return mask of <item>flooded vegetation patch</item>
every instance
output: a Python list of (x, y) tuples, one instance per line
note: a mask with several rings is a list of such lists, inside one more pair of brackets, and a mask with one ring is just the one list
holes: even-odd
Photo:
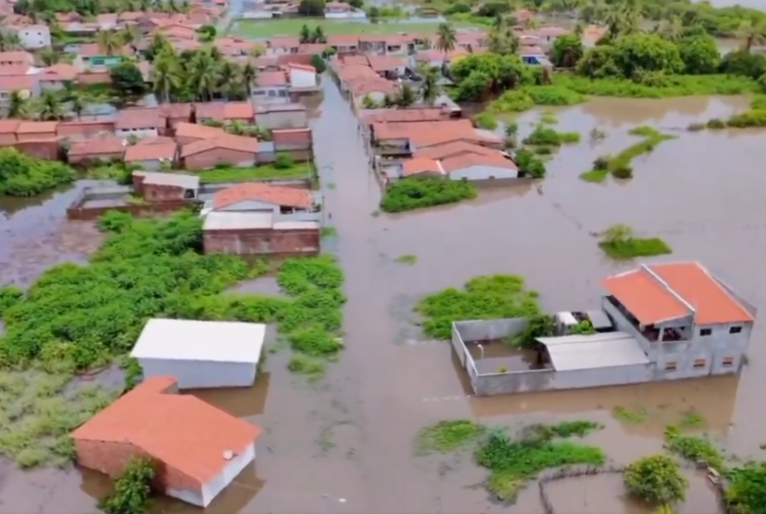
[(640, 257), (647, 257), (673, 253), (672, 250), (661, 238), (646, 238), (636, 237), (632, 228), (627, 225), (621, 224), (616, 224), (607, 228), (602, 234), (602, 240), (598, 243), (600, 248), (610, 257), (617, 260), (628, 260)]
[(114, 478), (114, 491), (101, 501), (100, 506), (106, 514), (146, 514), (150, 512), (152, 492), (151, 486), (156, 474), (155, 463), (147, 459), (138, 459), (134, 458), (129, 461), (118, 475)]
[(531, 151), (525, 148), (520, 148), (515, 155), (515, 161), (519, 169), (521, 175), (522, 175), (534, 178), (541, 178), (545, 176), (547, 172), (547, 169), (544, 162)]
[(55, 161), (37, 159), (26, 155), (11, 147), (0, 148), (0, 195), (23, 197), (32, 197), (59, 186), (72, 183), (76, 177), (74, 169), (62, 163)]
[(391, 213), (400, 212), (454, 203), (475, 198), (478, 193), (476, 187), (468, 181), (426, 177), (411, 177), (395, 181), (385, 192), (380, 203), (381, 210)]
[(684, 501), (689, 482), (684, 475), (678, 462), (670, 456), (665, 454), (657, 454), (644, 457), (630, 464), (625, 470), (623, 476), (625, 487), (628, 492), (644, 501), (655, 504), (663, 504), (670, 505)]
[(423, 327), (425, 334), (432, 338), (446, 340), (450, 339), (452, 331), (451, 322), (465, 320), (480, 320), (534, 316), (541, 312), (537, 299), (538, 295), (536, 291), (525, 289), (525, 279), (518, 275), (502, 274), (475, 276), (466, 283), (463, 290), (451, 287), (424, 297), (416, 304), (415, 311), (423, 317)]
[(417, 256), (413, 254), (403, 254), (396, 258), (396, 262), (404, 264), (413, 265), (417, 263)]
[(321, 229), (321, 235), (323, 238), (327, 238), (334, 237), (337, 235), (337, 231), (336, 227), (330, 226), (323, 226)]
[(461, 419), (457, 420), (446, 420), (424, 428), (419, 431), (415, 439), (415, 452), (422, 455), (434, 452), (448, 453), (469, 446), (477, 441), (479, 437), (486, 433), (486, 428), (482, 425), (466, 419)]
[(760, 91), (755, 80), (745, 76), (716, 74), (712, 75), (662, 75), (657, 83), (643, 83), (628, 79), (614, 77), (594, 79), (572, 73), (563, 72), (554, 75), (554, 83), (558, 86), (583, 95), (631, 98), (667, 98), (689, 96), (722, 95), (733, 95), (744, 94)]
[(71, 462), (74, 450), (69, 433), (116, 398), (120, 391), (107, 389), (97, 383), (68, 386), (72, 377), (61, 374), (52, 374), (35, 369), (23, 371), (17, 370), (7, 370), (0, 373), (0, 452), (24, 469), (42, 465), (65, 466)]
[(521, 89), (513, 89), (505, 92), (493, 101), (490, 106), (490, 111), (496, 113), (507, 113), (522, 112), (531, 109), (536, 106), (564, 106), (575, 105), (586, 101), (586, 97), (574, 91), (556, 86), (529, 86)]
[(632, 160), (641, 155), (652, 152), (661, 142), (676, 138), (678, 136), (664, 134), (651, 127), (645, 126), (639, 126), (630, 130), (629, 134), (643, 137), (643, 140), (627, 148), (614, 156), (603, 156), (596, 159), (593, 164), (593, 169), (580, 175), (580, 179), (590, 182), (603, 182), (611, 173), (615, 178), (624, 179), (632, 178), (633, 170), (631, 164)]
[(487, 130), (495, 130), (498, 126), (498, 122), (496, 118), (492, 113), (488, 112), (483, 112), (476, 115), (473, 119), (474, 124), (478, 127)]
[(611, 412), (613, 417), (619, 421), (630, 424), (636, 424), (636, 425), (645, 423), (649, 418), (648, 410), (643, 407), (633, 410), (620, 406), (615, 406)]
[(557, 131), (551, 127), (540, 124), (522, 141), (526, 145), (557, 147), (566, 144), (580, 143), (581, 135), (577, 132), (561, 132)]
[(711, 441), (704, 437), (684, 434), (675, 426), (671, 426), (666, 428), (664, 436), (665, 442), (665, 447), (671, 452), (683, 458), (692, 462), (704, 461), (712, 467), (720, 471), (725, 469), (724, 457), (722, 452), (715, 447)]

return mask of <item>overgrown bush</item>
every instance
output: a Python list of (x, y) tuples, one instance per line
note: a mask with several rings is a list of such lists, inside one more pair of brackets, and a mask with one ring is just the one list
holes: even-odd
[(155, 476), (155, 468), (152, 461), (144, 459), (133, 459), (126, 465), (124, 469), (114, 480), (114, 492), (102, 500), (100, 507), (108, 514), (148, 514), (150, 510), (151, 492), (151, 483)]
[(0, 148), (0, 195), (24, 197), (36, 196), (47, 190), (52, 189), (58, 186), (71, 183), (76, 177), (75, 171), (70, 167), (60, 162), (47, 160), (36, 159), (28, 156), (11, 147)]
[(602, 241), (599, 242), (599, 247), (608, 255), (613, 259), (622, 260), (628, 260), (639, 257), (647, 257), (673, 253), (668, 244), (659, 238), (644, 238), (636, 237), (631, 227), (623, 224), (616, 224), (607, 228), (602, 235)]
[(449, 288), (426, 296), (420, 300), (415, 309), (424, 319), (423, 326), (425, 334), (436, 339), (450, 339), (452, 321), (509, 318), (537, 315), (541, 310), (537, 302), (537, 292), (525, 289), (523, 277), (517, 275), (498, 274), (478, 276), (466, 282), (464, 290)]
[(638, 126), (628, 131), (632, 135), (642, 136), (643, 140), (627, 148), (614, 156), (602, 156), (595, 160), (593, 169), (580, 175), (581, 179), (591, 182), (601, 182), (611, 173), (615, 178), (624, 179), (632, 178), (633, 170), (631, 163), (635, 158), (643, 154), (652, 152), (658, 144), (664, 141), (677, 137), (675, 136), (664, 134), (649, 126)]
[(2, 318), (4, 312), (22, 300), (24, 293), (20, 287), (13, 285), (7, 285), (0, 288), (0, 318)]
[(545, 176), (547, 170), (542, 160), (535, 156), (535, 154), (526, 148), (521, 148), (515, 153), (514, 160), (517, 166), (522, 175), (534, 178), (541, 178)]
[(276, 156), (274, 163), (274, 167), (278, 169), (288, 169), (294, 166), (294, 160), (290, 154), (286, 153), (279, 152)]
[(653, 503), (665, 503), (670, 504), (680, 502), (685, 500), (688, 481), (683, 475), (679, 464), (673, 457), (663, 454), (657, 454), (644, 457), (630, 464), (624, 472), (624, 482), (627, 490), (641, 499)]
[(448, 178), (428, 177), (410, 177), (396, 181), (387, 189), (380, 202), (381, 209), (386, 212), (398, 212), (453, 203), (475, 198), (477, 194), (476, 187), (470, 182), (463, 180), (452, 180)]
[(249, 268), (245, 261), (234, 255), (201, 255), (201, 219), (190, 213), (182, 213), (163, 220), (136, 220), (123, 213), (110, 213), (100, 219), (100, 227), (111, 232), (87, 265), (63, 264), (47, 270), (31, 287), (26, 296), (3, 312), (8, 333), (0, 341), (0, 363), (19, 364), (37, 361), (53, 369), (87, 369), (130, 351), (148, 318), (161, 316), (170, 318), (274, 323), (298, 350), (325, 355), (330, 354), (329, 337), (341, 327), (341, 306), (345, 300), (341, 291), (343, 276), (336, 261), (330, 256), (285, 260), (277, 271), (277, 281), (287, 297), (220, 293), (240, 280), (262, 274), (268, 268), (262, 264)]
[(566, 143), (576, 143), (580, 141), (580, 134), (577, 132), (559, 132), (551, 127), (542, 124), (538, 124), (535, 128), (524, 140), (523, 143), (528, 145), (551, 146), (559, 146)]
[(488, 112), (483, 112), (478, 114), (474, 118), (474, 122), (477, 127), (487, 130), (493, 130), (497, 128), (498, 124), (497, 120), (494, 115)]

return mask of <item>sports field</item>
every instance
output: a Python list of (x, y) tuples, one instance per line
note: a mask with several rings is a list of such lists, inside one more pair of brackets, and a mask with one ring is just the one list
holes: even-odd
[[(424, 32), (435, 32), (438, 26), (438, 21), (428, 22), (429, 21), (411, 22), (399, 20), (383, 21), (374, 23), (340, 20), (328, 20), (321, 18), (286, 18), (281, 19), (259, 20), (237, 20), (232, 25), (229, 34), (235, 36), (254, 38), (265, 38), (277, 36), (298, 36), (303, 25), (307, 25), (312, 29), (320, 25), (326, 35), (382, 34), (393, 34), (401, 32), (415, 33)], [(468, 27), (472, 25), (465, 23), (452, 24), (457, 27)]]

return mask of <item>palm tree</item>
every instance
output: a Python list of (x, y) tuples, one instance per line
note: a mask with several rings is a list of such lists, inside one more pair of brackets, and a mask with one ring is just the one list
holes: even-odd
[(431, 106), (440, 93), (440, 88), (438, 84), (438, 68), (427, 66), (421, 66), (419, 69), (419, 74), (423, 77), (419, 92), (423, 102)]
[(246, 128), (244, 124), (241, 120), (233, 120), (226, 129), (227, 132), (236, 135), (244, 135)]
[(11, 94), (9, 100), (9, 106), (7, 116), (8, 118), (23, 119), (27, 117), (28, 113), (28, 99), (18, 91), (14, 90)]
[(308, 26), (308, 25), (305, 24), (301, 27), (299, 36), (300, 40), (300, 43), (303, 44), (310, 43), (312, 38), (312, 34)]
[(740, 39), (742, 39), (742, 50), (749, 53), (752, 47), (763, 44), (766, 39), (766, 26), (761, 22), (754, 22), (750, 20), (745, 20), (740, 25), (737, 32)]
[(247, 62), (241, 71), (241, 75), (243, 84), (248, 97), (249, 99), (252, 94), (252, 87), (255, 82), (257, 78), (257, 71), (255, 67), (249, 62)]
[(170, 97), (172, 93), (180, 88), (182, 83), (180, 70), (176, 56), (172, 53), (163, 53), (154, 60), (152, 71), (152, 76), (153, 92), (161, 98), (166, 103), (170, 101)]
[(20, 40), (17, 33), (11, 32), (0, 32), (0, 51), (8, 51), (17, 50), (21, 48)]
[(240, 70), (238, 65), (229, 61), (223, 61), (218, 70), (218, 89), (223, 92), (225, 100), (229, 100), (228, 90), (231, 86), (236, 84), (237, 80), (240, 75)]
[(414, 104), (417, 100), (417, 96), (415, 92), (412, 87), (408, 84), (404, 84), (401, 89), (400, 93), (398, 95), (395, 99), (395, 104), (401, 107), (408, 107)]
[(48, 90), (44, 91), (38, 102), (37, 114), (40, 120), (45, 121), (57, 120), (63, 118), (63, 112), (61, 98), (53, 91)]
[(448, 23), (442, 23), (438, 26), (437, 33), (437, 39), (435, 48), (446, 54), (455, 50), (457, 40), (454, 28)]
[(312, 39), (312, 43), (326, 43), (326, 37), (321, 26), (318, 25), (315, 29), (311, 39)]
[(71, 110), (74, 112), (78, 120), (81, 118), (82, 113), (87, 107), (87, 103), (86, 99), (84, 95), (78, 92), (74, 92), (70, 97)]
[(96, 42), (100, 50), (109, 56), (114, 55), (122, 46), (121, 38), (117, 32), (108, 30), (102, 30), (97, 33)]
[(216, 72), (217, 66), (217, 61), (213, 56), (211, 51), (203, 51), (196, 52), (190, 64), (189, 86), (199, 100), (211, 100), (217, 85), (217, 76)]
[(499, 23), (490, 31), (488, 43), (490, 52), (501, 54), (515, 54), (520, 44), (519, 39), (513, 31), (507, 24), (504, 19), (501, 19)]
[(42, 62), (45, 66), (52, 66), (58, 63), (60, 59), (60, 54), (57, 52), (50, 49), (44, 49), (40, 54), (40, 58)]

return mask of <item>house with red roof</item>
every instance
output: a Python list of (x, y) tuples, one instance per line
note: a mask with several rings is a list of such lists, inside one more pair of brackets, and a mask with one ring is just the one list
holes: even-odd
[(72, 433), (78, 465), (115, 477), (132, 458), (150, 458), (156, 465), (156, 487), (167, 495), (201, 507), (207, 507), (256, 457), (255, 443), (261, 432), (260, 428), (237, 418), (191, 395), (179, 395), (177, 380), (169, 376), (155, 376), (149, 378), (87, 421)]
[(710, 375), (739, 373), (748, 347), (757, 309), (718, 277), (697, 262), (674, 262), (647, 265), (605, 278), (602, 284), (607, 293), (603, 298), (602, 308), (613, 320), (618, 329), (634, 336), (650, 360), (656, 364), (656, 379), (679, 379)]

